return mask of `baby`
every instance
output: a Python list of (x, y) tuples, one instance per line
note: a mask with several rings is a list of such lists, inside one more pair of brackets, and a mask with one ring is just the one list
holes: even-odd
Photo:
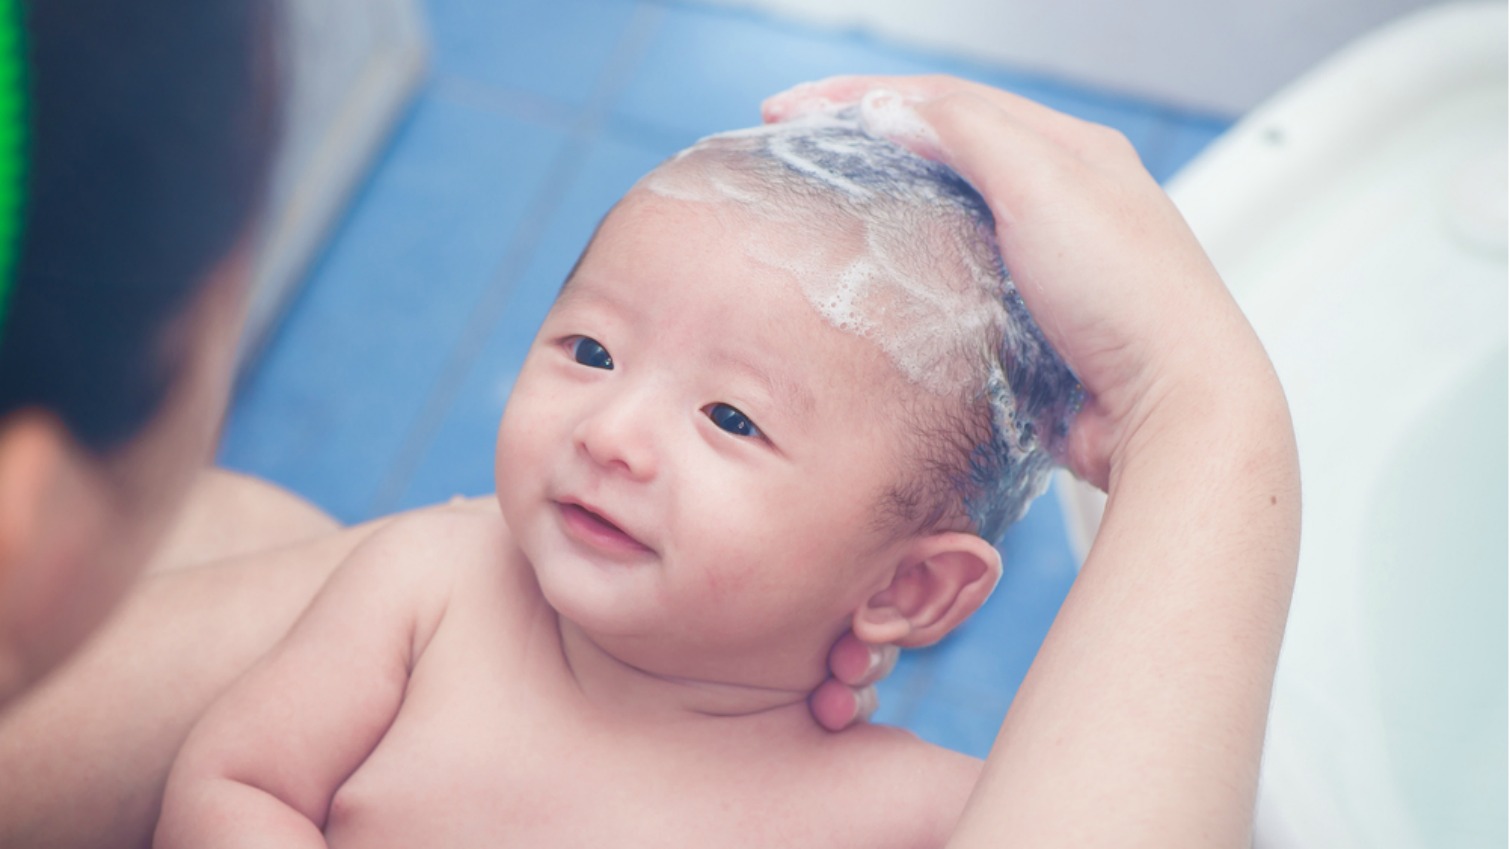
[(978, 775), (979, 762), (879, 725), (830, 734), (813, 722), (804, 698), (825, 676), (827, 650), (848, 627), (867, 642), (921, 646), (942, 638), (985, 601), (1002, 569), (992, 542), (1041, 490), (1079, 400), (1079, 387), (1030, 321), (1000, 264), (985, 203), (951, 171), (868, 135), (855, 111), (708, 138), (648, 174), (606, 217), (544, 320), (500, 424), (496, 469), (498, 510), (433, 510), (391, 523), (348, 558), (287, 638), (213, 707), (187, 741), (170, 777), (157, 846), (792, 846), (919, 847), (944, 843)]

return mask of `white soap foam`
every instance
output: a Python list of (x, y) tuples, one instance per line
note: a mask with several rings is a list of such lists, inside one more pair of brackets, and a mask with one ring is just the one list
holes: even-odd
[(908, 101), (900, 94), (885, 90), (874, 90), (860, 100), (858, 115), (861, 128), (871, 136), (893, 140), (918, 153), (933, 157), (940, 148), (938, 137), (931, 127), (920, 117)]
[(995, 246), (993, 221), (981, 198), (945, 167), (908, 152), (937, 150), (937, 139), (902, 97), (881, 91), (843, 112), (809, 114), (800, 119), (707, 137), (640, 181), (643, 189), (675, 200), (730, 206), (747, 219), (745, 252), (751, 259), (791, 274), (811, 305), (830, 326), (875, 342), (909, 381), (939, 396), (963, 400), (989, 419), (989, 431), (964, 464), (958, 489), (978, 530), (992, 540), (1045, 488), (1055, 444), (1061, 444), (1080, 399), (1079, 385), (1036, 330), (1012, 287)]
[(771, 134), (768, 144), (772, 155), (794, 169), (827, 184), (857, 200), (863, 200), (874, 196), (871, 191), (827, 168), (821, 167), (816, 161), (796, 150), (790, 137), (780, 134)]
[[(1000, 300), (1006, 282), (988, 234), (977, 234), (976, 244), (969, 243), (970, 213), (927, 180), (898, 181), (889, 176), (912, 155), (859, 134), (855, 115), (810, 114), (802, 119), (708, 136), (641, 182), (648, 191), (683, 201), (732, 204), (761, 221), (773, 224), (780, 235), (753, 232), (746, 251), (757, 260), (792, 273), (813, 307), (834, 327), (866, 337), (880, 346), (908, 379), (939, 394), (954, 393), (982, 377), (952, 364), (960, 348), (1004, 328), (1007, 316)], [(899, 98), (867, 97), (875, 126), (919, 135), (920, 122)], [(833, 236), (848, 233), (855, 244), (845, 249), (835, 244), (803, 245), (808, 238)], [(808, 199), (806, 204), (793, 204), (792, 191)]]

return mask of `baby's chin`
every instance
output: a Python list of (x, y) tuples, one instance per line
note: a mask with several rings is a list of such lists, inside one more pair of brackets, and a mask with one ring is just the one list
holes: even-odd
[(554, 546), (521, 546), (546, 603), (556, 616), (587, 633), (603, 639), (637, 639), (655, 636), (678, 612), (660, 603), (654, 585), (654, 576), (645, 573), (655, 568), (649, 564), (627, 566), (621, 563), (601, 563), (570, 550), (563, 551)]
[(532, 563), (544, 600), (561, 622), (576, 629), (602, 649), (630, 664), (670, 675), (691, 675), (706, 665), (719, 669), (728, 658), (761, 654), (767, 649), (786, 654), (789, 650), (774, 645), (779, 638), (766, 619), (742, 618), (732, 615), (710, 615), (709, 604), (665, 598), (652, 576), (610, 575), (598, 580), (585, 580), (579, 572), (582, 564), (546, 563)]

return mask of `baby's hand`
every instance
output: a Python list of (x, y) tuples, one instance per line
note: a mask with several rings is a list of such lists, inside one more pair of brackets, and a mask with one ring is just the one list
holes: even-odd
[(815, 689), (809, 699), (809, 707), (818, 723), (831, 731), (839, 731), (857, 722), (865, 722), (878, 706), (874, 683), (891, 673), (900, 651), (895, 645), (873, 646), (862, 642), (851, 632), (846, 631), (831, 650), (828, 661), (832, 676)]
[(1204, 411), (1224, 399), (1278, 391), (1266, 355), (1184, 220), (1119, 132), (1080, 120), (1003, 91), (951, 77), (840, 77), (799, 86), (764, 102), (765, 120), (775, 121), (858, 102), (865, 125), (922, 155), (948, 164), (980, 191), (994, 213), (1001, 252), (1032, 315), (1087, 389), (1090, 399), (1072, 431), (1067, 460), (1073, 472), (1103, 488), (1142, 438), (1167, 432), (1157, 422)]

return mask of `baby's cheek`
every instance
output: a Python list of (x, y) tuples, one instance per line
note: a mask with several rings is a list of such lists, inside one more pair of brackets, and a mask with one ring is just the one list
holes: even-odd
[(705, 574), (704, 587), (704, 602), (709, 613), (718, 616), (739, 606), (741, 599), (747, 596), (750, 588), (749, 576), (741, 571), (724, 568), (708, 570)]
[(519, 493), (528, 489), (531, 482), (538, 483), (543, 474), (542, 463), (543, 455), (538, 444), (538, 435), (523, 422), (506, 417), (499, 431), (495, 454), (494, 469), (494, 482), (501, 504), (507, 507), (511, 499), (517, 500)]
[(499, 428), (497, 443), (497, 455), (501, 461), (506, 457), (512, 463), (518, 463), (538, 455), (549, 431), (546, 426), (549, 409), (535, 401), (522, 387), (516, 387), (515, 394), (505, 409)]

